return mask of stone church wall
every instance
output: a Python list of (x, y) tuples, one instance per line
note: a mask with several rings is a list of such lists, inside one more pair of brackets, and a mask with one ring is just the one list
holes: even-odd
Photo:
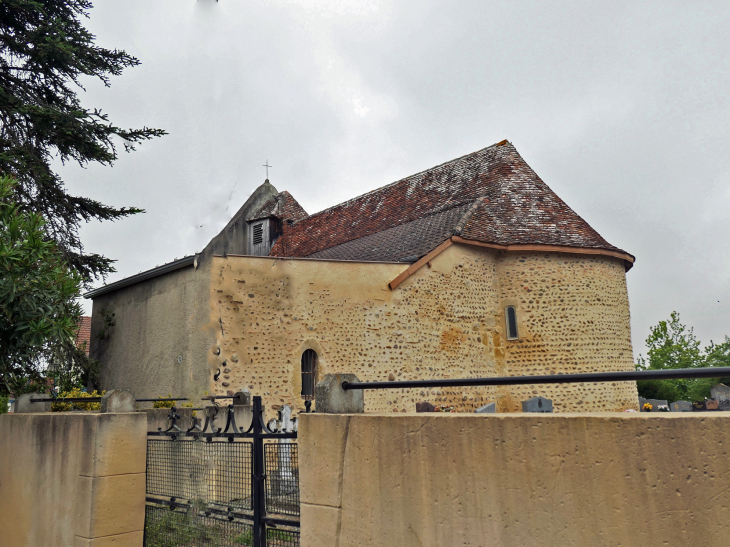
[[(517, 307), (519, 340), (505, 342), (506, 371), (510, 374), (540, 375), (545, 374), (634, 370), (629, 308), (624, 264), (620, 259), (599, 256), (533, 252), (529, 253), (504, 253), (498, 260), (501, 308), (512, 304)], [(505, 392), (500, 407), (515, 412), (521, 408), (520, 401), (547, 393), (554, 401), (555, 411), (608, 410), (638, 409), (638, 395), (634, 382), (619, 382), (611, 384), (558, 384), (546, 386), (512, 386)]]
[[(212, 258), (210, 316), (217, 340), (208, 353), (209, 367), (222, 370), (217, 382), (211, 376), (210, 390), (222, 394), (246, 388), (262, 397), (270, 410), (286, 404), (302, 409), (300, 359), (305, 349), (314, 349), (318, 355), (318, 376), (331, 372), (354, 372), (361, 380), (426, 379), (631, 369), (633, 364), (630, 340), (629, 313), (623, 264), (618, 259), (557, 253), (503, 253), (473, 246), (453, 245), (391, 292), (387, 284), (408, 266), (404, 264), (388, 264), (242, 257)], [(537, 393), (554, 399), (555, 411), (637, 409), (636, 387), (630, 383), (584, 385), (491, 387), (419, 390), (366, 390), (366, 412), (412, 412), (418, 400), (453, 405), (466, 413), (496, 399), (501, 411), (518, 411), (521, 400)], [(507, 304), (517, 306), (520, 340), (506, 342), (504, 332), (504, 308)]]

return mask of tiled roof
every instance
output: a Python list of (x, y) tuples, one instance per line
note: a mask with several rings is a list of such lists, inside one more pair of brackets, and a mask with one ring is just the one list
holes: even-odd
[(79, 327), (76, 338), (76, 345), (80, 348), (84, 348), (87, 356), (89, 355), (90, 344), (91, 334), (91, 316), (82, 316), (79, 323)]
[(283, 220), (288, 220), (290, 219), (295, 221), (304, 219), (308, 217), (307, 213), (288, 191), (283, 191), (268, 199), (264, 204), (249, 220), (257, 219), (275, 216)]
[(312, 258), (343, 260), (386, 261), (396, 262), (405, 259), (422, 256), (451, 236), (456, 224), (472, 205), (467, 203), (418, 219), (320, 251), (308, 256)]
[(504, 245), (519, 244), (537, 244), (602, 249), (624, 252), (608, 243), (550, 189), (525, 162), (510, 142), (502, 142), (411, 176), (315, 214), (286, 227), (271, 252), (271, 256), (311, 257), (332, 259), (395, 260), (411, 254), (421, 256), (452, 235), (481, 242)]

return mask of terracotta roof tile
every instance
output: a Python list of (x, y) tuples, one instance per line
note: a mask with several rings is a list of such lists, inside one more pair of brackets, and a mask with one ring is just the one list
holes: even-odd
[(81, 316), (79, 324), (79, 328), (77, 332), (76, 341), (76, 345), (80, 348), (84, 348), (87, 356), (89, 355), (90, 344), (91, 334), (91, 316)]
[(412, 257), (421, 257), (437, 246), (452, 235), (455, 225), (473, 204), (467, 203), (391, 228), (344, 243), (309, 255), (310, 258), (316, 258), (338, 260), (391, 261), (395, 262)]
[(411, 176), (310, 216), (287, 227), (270, 252), (272, 256), (310, 257), (338, 259), (397, 260), (407, 254), (423, 255), (452, 235), (487, 243), (508, 244), (540, 244), (602, 249), (623, 252), (607, 242), (549, 188), (526, 163), (510, 142), (502, 142)]

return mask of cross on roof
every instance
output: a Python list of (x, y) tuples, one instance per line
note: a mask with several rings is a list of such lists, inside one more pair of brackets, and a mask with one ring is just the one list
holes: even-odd
[(273, 167), (272, 166), (268, 164), (268, 159), (267, 159), (265, 164), (262, 165), (266, 167), (266, 178), (268, 181), (268, 171), (269, 167)]

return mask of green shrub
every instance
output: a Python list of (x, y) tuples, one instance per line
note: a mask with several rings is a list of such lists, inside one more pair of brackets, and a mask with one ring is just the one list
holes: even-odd
[[(176, 400), (168, 400), (164, 401), (153, 401), (153, 408), (171, 408), (176, 405)], [(168, 393), (167, 398), (169, 399), (173, 396)], [(158, 398), (165, 398), (165, 396), (159, 395)]]
[[(51, 412), (60, 412), (76, 410), (88, 411), (93, 410), (100, 410), (100, 403), (69, 403), (57, 402), (51, 404)], [(96, 391), (90, 392), (92, 393), (82, 391), (80, 388), (75, 388), (70, 391), (66, 391), (59, 393), (58, 398), (83, 398), (100, 397), (104, 395), (106, 391), (99, 393)]]

